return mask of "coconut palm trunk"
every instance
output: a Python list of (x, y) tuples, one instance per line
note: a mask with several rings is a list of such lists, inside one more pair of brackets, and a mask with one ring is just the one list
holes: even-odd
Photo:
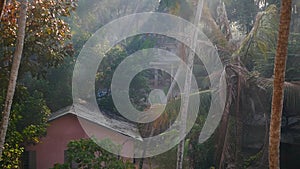
[(274, 83), (272, 101), (271, 123), (270, 124), (269, 148), (269, 169), (280, 169), (279, 158), (280, 134), (281, 132), (281, 120), (283, 105), (284, 86), (285, 74), (287, 55), (288, 39), (290, 27), (291, 15), (291, 10), (292, 0), (281, 0), (281, 5), (280, 20), (278, 40), (277, 45), (277, 49), (275, 61), (274, 76)]
[(12, 103), (16, 85), (19, 67), (20, 65), (23, 48), (24, 44), (25, 32), (26, 24), (26, 20), (27, 6), (28, 0), (22, 0), (21, 3), (20, 13), (18, 21), (17, 43), (13, 58), (13, 61), (11, 69), (8, 87), (6, 97), (4, 108), (3, 113), (2, 111), (2, 116), (0, 130), (1, 128), (0, 135), (0, 158), (1, 158), (5, 140), (7, 130), (8, 126)]
[(6, 0), (0, 0), (0, 23), (4, 12), (4, 9), (6, 4)]

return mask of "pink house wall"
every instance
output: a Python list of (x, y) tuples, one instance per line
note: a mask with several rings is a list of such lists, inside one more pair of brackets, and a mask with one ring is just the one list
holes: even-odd
[[(26, 148), (27, 151), (36, 151), (36, 165), (37, 169), (48, 169), (52, 167), (56, 163), (64, 163), (64, 152), (67, 148), (67, 144), (72, 140), (78, 140), (82, 138), (89, 138), (81, 126), (76, 116), (71, 114), (67, 114), (50, 122), (49, 125), (50, 125), (47, 129), (47, 133), (46, 137), (42, 138), (40, 143), (36, 145), (27, 147)], [(112, 140), (114, 141), (129, 140), (119, 144), (123, 144), (123, 151), (131, 151), (133, 147), (129, 137), (115, 132), (109, 129), (100, 126), (90, 122), (84, 120), (80, 120), (80, 122), (85, 124), (93, 133), (98, 138), (104, 139), (108, 136), (113, 136)]]

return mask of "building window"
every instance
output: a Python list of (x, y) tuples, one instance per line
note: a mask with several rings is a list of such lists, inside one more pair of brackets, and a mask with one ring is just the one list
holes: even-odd
[(34, 151), (26, 151), (23, 153), (22, 160), (22, 169), (36, 169), (36, 152)]

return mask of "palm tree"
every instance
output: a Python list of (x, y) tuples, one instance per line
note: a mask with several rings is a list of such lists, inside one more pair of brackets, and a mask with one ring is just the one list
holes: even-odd
[(13, 98), (15, 91), (16, 84), (18, 73), (19, 68), (24, 44), (25, 33), (26, 23), (26, 17), (28, 0), (22, 0), (21, 3), (20, 13), (18, 21), (18, 27), (17, 42), (16, 49), (14, 53), (13, 61), (11, 70), (10, 74), (9, 83), (7, 91), (5, 103), (3, 112), (2, 113), (0, 137), (0, 158), (2, 155), (4, 144), (7, 130), (8, 126), (11, 109)]
[(291, 10), (292, 0), (281, 0), (281, 8), (280, 17), (279, 32), (277, 46), (277, 50), (275, 59), (274, 78), (274, 83), (272, 101), (271, 123), (270, 124), (269, 148), (269, 169), (280, 169), (279, 160), (279, 148), (280, 142), (281, 124), (281, 120), (283, 105), (284, 84), (285, 76), (285, 72), (287, 56), (288, 39), (290, 27), (291, 15)]

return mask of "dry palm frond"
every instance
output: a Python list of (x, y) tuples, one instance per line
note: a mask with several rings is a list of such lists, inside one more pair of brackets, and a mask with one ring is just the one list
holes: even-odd
[[(300, 116), (300, 81), (295, 81), (297, 82), (285, 82), (284, 85), (285, 90), (284, 99), (284, 104), (283, 113), (284, 115), (289, 117), (292, 116)], [(270, 97), (271, 98), (273, 87), (273, 79), (269, 78), (263, 78), (260, 77), (256, 78), (255, 82), (257, 85), (258, 86), (266, 91)]]

